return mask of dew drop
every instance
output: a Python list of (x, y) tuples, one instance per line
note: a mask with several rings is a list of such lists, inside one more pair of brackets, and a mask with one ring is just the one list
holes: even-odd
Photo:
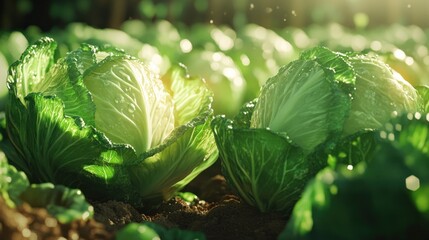
[(395, 135), (393, 133), (389, 133), (387, 137), (389, 139), (387, 140), (394, 141), (395, 139)]
[(123, 103), (125, 99), (124, 100), (124, 96), (120, 95), (121, 96), (117, 96), (114, 101), (117, 105), (118, 104)]
[(392, 132), (394, 127), (393, 124), (389, 123), (388, 122), (385, 126), (386, 130), (390, 132)]
[(130, 113), (134, 113), (136, 109), (136, 106), (132, 103), (130, 103), (128, 107), (128, 112)]
[(347, 167), (347, 169), (351, 171), (351, 169), (352, 171), (354, 167), (353, 166), (353, 165), (349, 164)]
[(90, 215), (89, 211), (87, 211), (82, 215), (82, 219), (85, 220), (89, 218), (90, 216)]
[(395, 130), (398, 131), (402, 131), (402, 125), (400, 124), (395, 124)]
[(420, 120), (421, 118), (422, 117), (420, 112), (416, 112), (414, 115), (415, 119)]

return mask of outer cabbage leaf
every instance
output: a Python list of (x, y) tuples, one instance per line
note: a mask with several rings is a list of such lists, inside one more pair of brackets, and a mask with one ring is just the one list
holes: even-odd
[(96, 53), (99, 49), (85, 45), (78, 50), (67, 55), (65, 58), (61, 59), (51, 67), (44, 78), (33, 90), (35, 92), (43, 92), (44, 95), (48, 96), (50, 95), (60, 97), (65, 106), (64, 111), (66, 115), (81, 118), (88, 124), (94, 125), (94, 117), (95, 107), (90, 94), (84, 85), (82, 77), (83, 72), (86, 70), (96, 62)]
[(329, 165), (334, 168), (347, 166), (347, 168), (352, 169), (361, 162), (369, 162), (374, 156), (374, 154), (380, 141), (378, 136), (378, 132), (371, 130), (363, 130), (353, 134), (345, 137), (341, 139), (335, 144), (331, 146), (329, 153), (328, 160), (327, 160)]
[(191, 123), (194, 120), (195, 116), (202, 115), (209, 115), (214, 112), (210, 106), (213, 100), (212, 92), (209, 91), (202, 80), (189, 75), (185, 66), (181, 65), (172, 69), (163, 79), (166, 86), (172, 94), (175, 110), (175, 125), (178, 126)]
[(34, 44), (29, 46), (21, 56), (22, 57), (9, 68), (8, 86), (21, 101), (24, 102), (24, 97), (28, 95), (45, 77), (48, 70), (54, 62), (54, 53), (57, 45), (51, 38), (42, 38)]
[(425, 86), (420, 86), (416, 88), (420, 96), (420, 101), (421, 101), (420, 105), (421, 111), (426, 112), (424, 113), (429, 113), (429, 87)]
[(284, 137), (266, 129), (256, 129), (248, 128), (252, 111), (253, 103), (248, 103), (242, 110), (240, 115), (233, 121), (226, 119), (221, 116), (216, 117), (212, 123), (212, 127), (220, 154), (222, 161), (222, 171), (228, 182), (239, 194), (246, 202), (257, 207), (263, 212), (270, 211), (279, 211), (286, 212), (291, 209), (300, 196), (307, 181), (327, 164), (323, 161), (323, 157), (318, 157), (322, 152), (315, 154), (309, 154), (301, 148), (291, 144), (289, 140)]
[[(124, 148), (124, 152), (129, 152), (109, 158), (107, 152), (114, 147), (102, 134), (90, 126), (82, 126), (82, 122), (64, 115), (64, 107), (63, 103), (59, 98), (53, 97), (46, 97), (39, 93), (32, 93), (26, 97), (26, 106), (21, 106), (19, 100), (10, 96), (11, 105), (10, 112), (7, 116), (7, 122), (13, 121), (26, 130), (19, 131), (19, 135), (8, 135), (13, 143), (19, 142), (22, 147), (17, 149), (21, 156), (15, 159), (10, 159), (11, 163), (26, 171), (27, 175), (32, 182), (52, 182), (77, 187), (83, 187), (87, 185), (92, 186), (83, 180), (88, 173), (95, 177), (102, 178), (106, 185), (114, 185), (113, 175), (108, 173), (115, 171), (119, 171), (120, 165), (124, 156), (135, 156), (131, 148)], [(96, 175), (88, 169), (88, 165), (99, 165), (103, 174)], [(110, 186), (114, 192), (114, 187)]]

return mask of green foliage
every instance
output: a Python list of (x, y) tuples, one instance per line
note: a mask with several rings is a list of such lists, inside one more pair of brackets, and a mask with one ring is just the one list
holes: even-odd
[(316, 178), (309, 183), (301, 198), (296, 205), (287, 226), (279, 239), (420, 239), (428, 236), (429, 232), (426, 226), (429, 224), (429, 193), (429, 152), (427, 146), (429, 138), (429, 115), (415, 114), (406, 114), (387, 123), (383, 129), (377, 132), (382, 140), (369, 162), (361, 162), (353, 170), (342, 168), (335, 170), (328, 168), (317, 174)]
[(21, 203), (20, 194), (30, 185), (26, 176), (23, 172), (19, 171), (13, 166), (8, 164), (5, 154), (0, 150), (0, 196), (5, 200), (6, 204), (10, 207), (14, 207)]
[(76, 189), (71, 189), (61, 185), (54, 185), (51, 183), (43, 183), (41, 184), (32, 184), (20, 195), (20, 199), (28, 203), (33, 207), (40, 208), (46, 208), (48, 212), (56, 218), (60, 223), (68, 223), (80, 219), (85, 220), (93, 216), (93, 207), (88, 203), (80, 190)]
[(76, 189), (72, 189), (59, 185), (55, 186), (51, 183), (35, 184), (30, 184), (24, 172), (18, 170), (13, 166), (8, 163), (4, 153), (0, 150), (0, 197), (4, 199), (6, 203), (9, 207), (15, 207), (21, 205), (24, 201), (33, 207), (40, 208), (46, 208), (48, 212), (56, 218), (60, 223), (68, 223), (80, 219), (85, 220), (93, 216), (93, 208), (86, 200), (80, 190)]
[(198, 196), (191, 192), (179, 192), (177, 195), (178, 197), (184, 201), (189, 205), (191, 205), (195, 203), (199, 202), (199, 200)]
[(329, 152), (328, 159), (328, 164), (334, 168), (347, 166), (349, 168), (353, 169), (358, 163), (363, 162), (369, 162), (372, 158), (377, 147), (380, 141), (378, 136), (378, 132), (371, 130), (363, 130), (356, 133), (343, 138), (334, 145)]
[(147, 240), (160, 239), (159, 234), (153, 229), (145, 224), (140, 223), (129, 223), (124, 227), (117, 232), (116, 235), (116, 240), (139, 239), (142, 240)]
[(168, 240), (205, 240), (206, 238), (203, 233), (185, 230), (174, 228), (168, 229), (157, 224), (150, 222), (146, 222), (142, 223), (132, 223), (128, 224), (123, 228), (117, 232), (115, 240), (126, 240), (130, 239), (149, 240), (159, 239)]

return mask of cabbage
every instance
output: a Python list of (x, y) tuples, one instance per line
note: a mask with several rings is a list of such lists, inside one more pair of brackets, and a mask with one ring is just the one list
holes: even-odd
[[(370, 137), (372, 131), (379, 128), (395, 114), (418, 111), (421, 105), (419, 95), (416, 90), (388, 66), (373, 56), (353, 53), (338, 53), (323, 47), (317, 47), (303, 52), (300, 58), (282, 67), (276, 75), (267, 80), (256, 100), (248, 103), (233, 121), (219, 115), (213, 122), (212, 126), (222, 162), (222, 170), (230, 185), (250, 204), (256, 206), (262, 211), (277, 211), (288, 212), (300, 196), (307, 181), (327, 164), (331, 153), (348, 157), (349, 163), (359, 162), (369, 156), (374, 149), (375, 139)], [(346, 155), (351, 151), (357, 153)], [(362, 149), (355, 148), (362, 145)], [(363, 148), (365, 152), (359, 153)]]
[(117, 199), (137, 204), (170, 197), (210, 165), (217, 159), (217, 150), (210, 127), (212, 96), (201, 79), (190, 78), (184, 68), (175, 68), (162, 80), (139, 60), (127, 55), (123, 51), (110, 47), (99, 48), (84, 44), (78, 49), (69, 53), (63, 58), (55, 59), (56, 42), (49, 38), (42, 38), (26, 50), (19, 60), (11, 66), (8, 81), (9, 96), (6, 108), (6, 127), (9, 137), (20, 157), (11, 159), (11, 163), (27, 174), (31, 182), (49, 182), (79, 188), (88, 196), (94, 199)]

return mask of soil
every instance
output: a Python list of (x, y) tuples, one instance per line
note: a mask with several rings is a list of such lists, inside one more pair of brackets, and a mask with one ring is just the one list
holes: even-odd
[(151, 221), (169, 228), (177, 227), (183, 229), (203, 232), (208, 240), (223, 239), (254, 239), (259, 240), (276, 239), (285, 226), (288, 218), (278, 213), (261, 213), (255, 208), (245, 203), (228, 187), (224, 177), (220, 175), (219, 166), (215, 165), (207, 170), (194, 180), (183, 190), (195, 193), (200, 199), (190, 205), (178, 197), (165, 201), (158, 206), (147, 209), (137, 209), (128, 204), (116, 201), (98, 202), (92, 202), (95, 211), (94, 218), (86, 221), (78, 221), (68, 224), (60, 224), (55, 218), (51, 217), (45, 209), (33, 208), (26, 203), (14, 209), (7, 207), (0, 197), (0, 238), (13, 240), (30, 239), (58, 240), (71, 239), (86, 239), (90, 240), (97, 239), (114, 239), (116, 231), (128, 223), (133, 222)]

